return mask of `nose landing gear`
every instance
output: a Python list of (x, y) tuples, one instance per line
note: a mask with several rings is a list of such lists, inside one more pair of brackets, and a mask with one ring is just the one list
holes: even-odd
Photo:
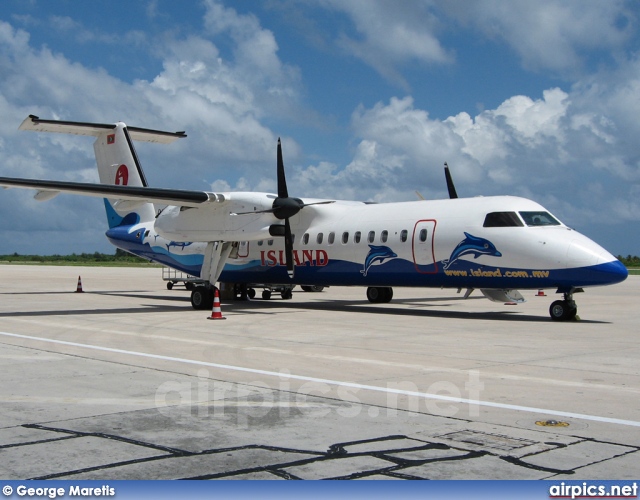
[(552, 320), (557, 321), (569, 321), (575, 319), (577, 314), (577, 307), (576, 303), (573, 299), (573, 291), (568, 293), (564, 293), (564, 300), (557, 300), (552, 303), (549, 309), (549, 312)]

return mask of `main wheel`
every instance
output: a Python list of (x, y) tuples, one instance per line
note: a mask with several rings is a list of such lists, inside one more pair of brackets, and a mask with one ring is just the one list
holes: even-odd
[(577, 312), (577, 308), (574, 303), (566, 300), (557, 300), (552, 303), (549, 310), (550, 315), (553, 321), (567, 321), (572, 319), (576, 317)]
[(324, 286), (316, 285), (302, 285), (301, 287), (303, 291), (308, 292), (321, 292), (324, 288)]
[(393, 296), (393, 289), (390, 287), (368, 287), (366, 292), (367, 298), (371, 303), (386, 303), (390, 302)]
[(193, 308), (197, 310), (211, 309), (213, 304), (213, 292), (206, 287), (202, 286), (196, 286), (191, 293), (191, 303)]
[(293, 295), (292, 294), (292, 289), (288, 288), (285, 288), (281, 293), (281, 295), (282, 299), (287, 300), (288, 300), (292, 299)]

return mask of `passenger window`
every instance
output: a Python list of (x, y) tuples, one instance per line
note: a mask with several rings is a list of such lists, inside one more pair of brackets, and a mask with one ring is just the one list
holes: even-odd
[(407, 240), (408, 235), (408, 231), (406, 230), (402, 230), (400, 236), (401, 243), (402, 242), (406, 242)]
[(303, 244), (306, 245), (308, 244), (309, 240), (309, 234), (307, 233), (306, 232), (303, 236)]
[(375, 231), (370, 231), (368, 234), (368, 241), (369, 243), (373, 243), (375, 239)]
[(360, 231), (356, 231), (354, 235), (354, 243), (359, 244), (361, 240), (361, 233)]
[(317, 242), (318, 244), (322, 244), (323, 238), (323, 234), (321, 231), (317, 236)]
[(348, 232), (344, 232), (342, 236), (342, 242), (343, 244), (347, 244), (349, 239), (349, 234)]
[(335, 238), (335, 234), (334, 232), (330, 232), (328, 236), (328, 244), (332, 245), (333, 243), (334, 245)]
[(258, 242), (258, 246), (262, 246), (264, 242), (263, 240), (259, 240)]
[(272, 246), (274, 241), (275, 240), (271, 239), (267, 241), (267, 244), (270, 246)]
[(524, 225), (515, 212), (494, 212), (486, 215), (483, 227), (521, 227)]
[(388, 238), (388, 232), (387, 230), (383, 230), (381, 234), (381, 241), (382, 243), (386, 243)]
[(426, 242), (427, 238), (427, 229), (421, 229), (420, 233), (419, 234), (419, 238), (420, 242)]

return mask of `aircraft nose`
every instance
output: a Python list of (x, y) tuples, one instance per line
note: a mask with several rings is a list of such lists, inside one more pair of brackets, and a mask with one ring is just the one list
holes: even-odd
[(576, 269), (582, 269), (588, 273), (590, 282), (594, 285), (604, 285), (617, 283), (623, 281), (627, 278), (628, 272), (625, 266), (611, 254), (603, 248), (585, 237), (574, 239), (569, 246), (566, 257), (568, 267)]
[(628, 276), (628, 271), (626, 267), (619, 260), (615, 259), (615, 260), (596, 265), (596, 267), (599, 273), (603, 274), (603, 283), (605, 282), (609, 284), (618, 283), (625, 280)]

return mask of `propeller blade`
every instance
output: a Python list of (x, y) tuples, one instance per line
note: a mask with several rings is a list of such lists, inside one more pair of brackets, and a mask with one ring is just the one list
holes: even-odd
[(276, 210), (273, 208), (269, 209), (256, 211), (244, 212), (231, 213), (231, 215), (249, 215), (265, 213), (272, 213)]
[(288, 198), (288, 192), (285, 175), (281, 143), (280, 139), (279, 137), (277, 147), (277, 180), (278, 198)]
[(285, 221), (285, 258), (287, 270), (290, 279), (293, 279), (294, 275), (294, 269), (293, 246), (293, 240), (290, 225), (288, 217)]
[(445, 174), (448, 191), (450, 199), (454, 199), (458, 197), (449, 169), (447, 162), (445, 162)]
[(304, 204), (300, 205), (301, 209), (302, 208), (309, 206), (315, 205), (330, 204), (335, 203), (335, 201), (323, 201), (321, 202), (316, 202)]

